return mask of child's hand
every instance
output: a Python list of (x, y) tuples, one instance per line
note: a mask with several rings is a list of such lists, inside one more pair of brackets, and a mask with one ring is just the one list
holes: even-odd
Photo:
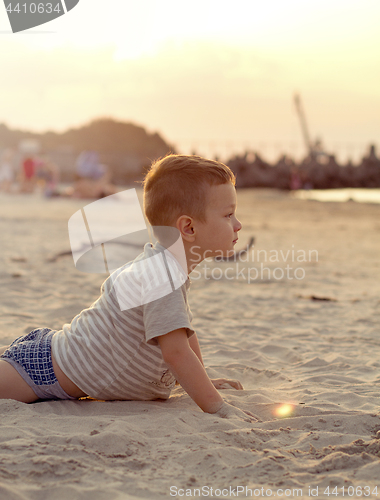
[(259, 421), (258, 417), (257, 417), (250, 412), (246, 410), (242, 410), (225, 402), (224, 402), (217, 412), (213, 413), (213, 414), (218, 416), (222, 418), (238, 418), (245, 421), (250, 422), (254, 422)]
[(238, 390), (243, 390), (243, 387), (241, 383), (237, 380), (233, 380), (221, 378), (217, 379), (211, 379), (211, 381), (216, 389), (227, 389), (231, 387), (232, 387)]

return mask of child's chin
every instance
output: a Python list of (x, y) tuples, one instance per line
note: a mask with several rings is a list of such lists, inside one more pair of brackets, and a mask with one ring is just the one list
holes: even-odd
[[(219, 249), (214, 252), (213, 253), (212, 257), (222, 258), (229, 257), (233, 256), (235, 254), (235, 250), (233, 246), (231, 248), (225, 249)], [(210, 255), (207, 255), (207, 257), (210, 257)]]
[(234, 255), (235, 254), (235, 250), (233, 247), (229, 249), (224, 251), (223, 253), (223, 257), (230, 257)]

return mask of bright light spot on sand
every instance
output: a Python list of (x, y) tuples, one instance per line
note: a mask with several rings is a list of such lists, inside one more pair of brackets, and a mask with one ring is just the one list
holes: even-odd
[(276, 416), (280, 418), (284, 418), (289, 417), (293, 414), (295, 407), (294, 405), (290, 404), (284, 404), (275, 409), (274, 414)]

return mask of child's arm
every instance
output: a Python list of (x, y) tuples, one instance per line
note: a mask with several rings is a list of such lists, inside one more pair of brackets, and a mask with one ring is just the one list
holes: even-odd
[[(211, 379), (212, 383), (216, 389), (225, 389), (229, 388), (228, 386), (232, 387), (238, 390), (242, 390), (243, 388), (242, 384), (237, 380), (233, 380), (221, 378), (219, 379)], [(190, 346), (193, 351), (197, 356), (203, 366), (204, 365), (201, 353), (200, 347), (196, 333), (194, 333), (188, 340)]]
[(203, 366), (205, 366), (204, 365), (201, 353), (200, 347), (196, 333), (194, 333), (188, 340), (190, 346), (193, 351), (197, 356)]
[(225, 403), (209, 378), (202, 363), (190, 346), (185, 328), (181, 328), (173, 331), (165, 335), (157, 337), (162, 353), (165, 362), (171, 371), (183, 388), (200, 408), (205, 412), (210, 413), (220, 413), (220, 416), (227, 417), (239, 417), (247, 420), (249, 416), (254, 417), (249, 412), (245, 412)]

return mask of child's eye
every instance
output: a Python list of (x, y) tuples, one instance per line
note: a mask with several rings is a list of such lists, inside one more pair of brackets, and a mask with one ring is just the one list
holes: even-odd
[(226, 216), (226, 217), (231, 218), (233, 215), (233, 213), (231, 213)]

